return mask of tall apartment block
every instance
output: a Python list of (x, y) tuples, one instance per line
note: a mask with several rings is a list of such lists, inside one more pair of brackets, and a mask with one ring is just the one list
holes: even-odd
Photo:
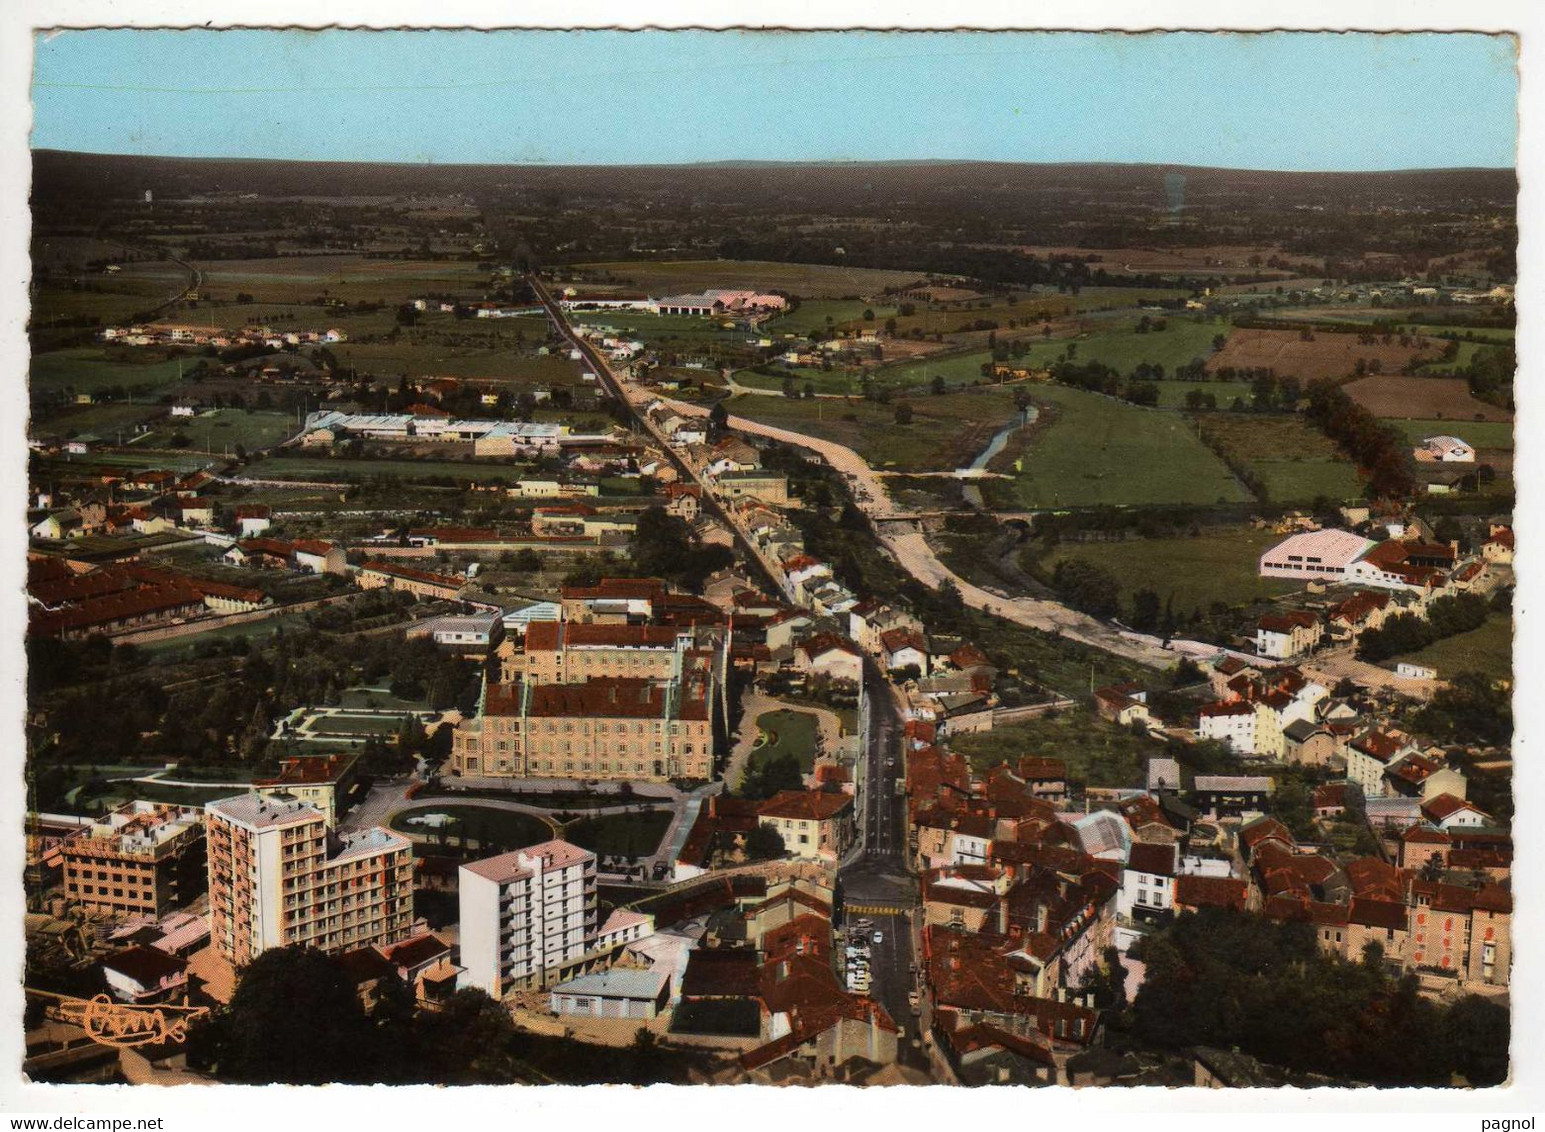
[(211, 929), (212, 944), (234, 965), (244, 965), (269, 948), (305, 945), (329, 952), (396, 942), (409, 934), (412, 921), (413, 863), (410, 840), (380, 827), (344, 837), (329, 831), (324, 813), (309, 803), (250, 794), (209, 803), (206, 808)]
[(64, 889), (67, 899), (87, 909), (115, 916), (147, 915), (157, 918), (191, 901), (203, 891), (205, 868), (203, 813), (195, 808), (136, 800), (108, 814), (63, 841), (60, 846)]
[(595, 948), (597, 933), (596, 855), (569, 843), (555, 840), (459, 867), (460, 964), (465, 969), (459, 985), (479, 987), (497, 999), (510, 990), (543, 986), (557, 978), (565, 966), (582, 960)]

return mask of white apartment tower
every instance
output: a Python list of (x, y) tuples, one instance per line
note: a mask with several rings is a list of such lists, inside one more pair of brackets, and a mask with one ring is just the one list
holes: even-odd
[(410, 840), (381, 827), (342, 837), (328, 830), (325, 815), (310, 803), (262, 796), (254, 793), (209, 803), (206, 808), (211, 936), (212, 944), (232, 963), (241, 967), (270, 947), (307, 946), (331, 953), (396, 942), (410, 934), (413, 917), (413, 860)]
[(566, 965), (581, 959), (595, 948), (597, 934), (596, 855), (562, 840), (554, 840), (459, 867), (460, 965), (465, 969), (459, 985), (479, 987), (497, 999), (513, 988), (542, 987)]

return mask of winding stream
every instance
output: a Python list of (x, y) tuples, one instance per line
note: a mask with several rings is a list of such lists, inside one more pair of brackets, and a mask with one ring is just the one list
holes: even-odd
[[(999, 430), (965, 470), (985, 470), (993, 459), (1001, 452), (1014, 432), (1021, 428), (1034, 423), (1039, 418), (1038, 406), (1030, 405), (1015, 419)], [(963, 486), (962, 493), (967, 503), (974, 508), (982, 509), (985, 505), (979, 484), (967, 481)]]

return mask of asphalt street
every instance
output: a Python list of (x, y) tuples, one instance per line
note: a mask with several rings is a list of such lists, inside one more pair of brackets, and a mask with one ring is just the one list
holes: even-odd
[[(868, 720), (866, 762), (861, 788), (860, 811), (862, 851), (839, 871), (843, 927), (861, 919), (871, 920), (870, 995), (883, 1006), (902, 1030), (898, 1045), (900, 1063), (928, 1070), (927, 1057), (911, 1041), (918, 1036), (916, 1020), (911, 1013), (907, 995), (915, 986), (909, 914), (916, 905), (916, 882), (907, 869), (908, 840), (904, 797), (897, 784), (905, 780), (903, 720), (886, 680), (872, 661), (865, 660), (865, 697)], [(871, 940), (875, 929), (882, 933), (880, 943)]]

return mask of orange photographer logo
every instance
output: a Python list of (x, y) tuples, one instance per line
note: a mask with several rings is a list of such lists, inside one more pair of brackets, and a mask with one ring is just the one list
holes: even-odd
[(101, 1044), (121, 1048), (184, 1040), (190, 1022), (209, 1013), (206, 1007), (164, 1006), (139, 1006), (116, 1002), (104, 993), (89, 1000), (67, 999), (59, 1004), (65, 1019), (81, 1026), (92, 1039)]

